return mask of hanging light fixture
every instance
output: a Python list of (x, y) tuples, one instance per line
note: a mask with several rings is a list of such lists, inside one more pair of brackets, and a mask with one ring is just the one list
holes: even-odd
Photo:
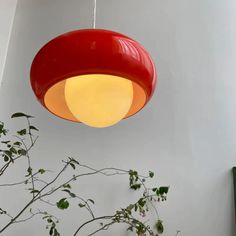
[(55, 115), (65, 119), (77, 122), (81, 122), (89, 126), (101, 128), (113, 125), (124, 119), (133, 115), (143, 108), (150, 99), (154, 91), (156, 82), (156, 73), (154, 64), (151, 58), (147, 52), (139, 43), (128, 37), (119, 33), (107, 30), (99, 29), (95, 29), (96, 7), (96, 0), (95, 1), (93, 29), (76, 30), (59, 36), (55, 38), (42, 47), (35, 57), (32, 63), (30, 76), (33, 90), (40, 103)]

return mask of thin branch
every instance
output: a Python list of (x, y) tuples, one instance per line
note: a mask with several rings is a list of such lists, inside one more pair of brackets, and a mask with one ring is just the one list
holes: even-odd
[(45, 213), (40, 211), (36, 213), (32, 213), (31, 211), (31, 216), (30, 216), (27, 218), (20, 220), (12, 222), (14, 223), (20, 223), (25, 222), (31, 219), (37, 215), (45, 215)]
[[(88, 169), (93, 170), (93, 172), (84, 173), (76, 175), (75, 175), (68, 180), (62, 184), (46, 193), (42, 194), (41, 197), (44, 197), (52, 194), (65, 185), (70, 183), (78, 178), (85, 176), (89, 176), (97, 174), (101, 174), (106, 176), (110, 176), (119, 175), (127, 174), (130, 172), (125, 170), (114, 168), (108, 168), (96, 169), (88, 167), (89, 166), (79, 164), (80, 166), (85, 167)], [(114, 173), (106, 173), (106, 171), (117, 171)], [(40, 192), (41, 192), (49, 186), (50, 185), (46, 185)], [(69, 162), (63, 162), (66, 163), (66, 167), (67, 166), (71, 163)], [(54, 183), (56, 181), (53, 180), (50, 184)], [(123, 174), (122, 172), (123, 170)]]
[[(30, 158), (28, 150), (27, 152), (28, 149), (23, 139), (17, 136), (16, 136), (21, 142), (23, 145), (26, 151), (26, 155), (28, 163), (28, 171), (31, 179), (32, 189), (33, 199), (35, 195), (34, 189), (35, 190), (34, 178), (33, 177), (31, 163)], [(29, 131), (29, 135), (31, 140), (31, 144), (32, 146), (34, 142), (33, 141), (31, 133)], [(29, 119), (27, 118), (29, 126), (30, 126)], [(29, 129), (30, 131), (30, 128)]]
[[(41, 199), (44, 195), (46, 196), (45, 194), (43, 195), (41, 195), (42, 192), (52, 184), (57, 181), (57, 180), (66, 169), (68, 167), (69, 163), (67, 163), (56, 176), (54, 179), (47, 184), (36, 194), (35, 199), (35, 200), (39, 199), (38, 197), (39, 195)], [(65, 185), (63, 184), (64, 185), (59, 185), (61, 186)], [(54, 192), (57, 190), (53, 191)], [(59, 189), (58, 187), (57, 189)]]
[(47, 215), (54, 218), (58, 221), (60, 220), (55, 216), (50, 214), (48, 214), (48, 213), (44, 211), (39, 210), (35, 213), (34, 214), (31, 210), (30, 213), (31, 215), (30, 216), (26, 218), (21, 220), (15, 221), (12, 223), (19, 223), (26, 222), (38, 215), (42, 215), (46, 216)]
[(113, 218), (115, 216), (103, 216), (101, 217), (97, 217), (86, 222), (81, 225), (76, 231), (73, 235), (74, 236), (76, 236), (81, 229), (85, 226), (93, 222), (100, 220), (108, 220)]
[(116, 220), (117, 214), (116, 214), (112, 216), (105, 216), (97, 217), (86, 222), (81, 225), (76, 231), (73, 236), (76, 236), (82, 228), (83, 228), (87, 225), (98, 220), (111, 220), (113, 221), (107, 224), (106, 224), (99, 229), (98, 229), (92, 233), (87, 236), (91, 236), (95, 234), (100, 231), (105, 230), (110, 226), (116, 223), (122, 223), (130, 225), (130, 226), (135, 228), (136, 224), (142, 225), (147, 232), (151, 235), (153, 235), (153, 232), (146, 226), (141, 222), (134, 218), (129, 218), (129, 220), (128, 220), (124, 218), (119, 217), (119, 221)]
[(39, 178), (36, 178), (35, 176), (34, 181), (36, 182), (40, 182), (44, 184), (48, 184), (49, 183)]
[(87, 236), (90, 236), (95, 235), (97, 233), (104, 230), (108, 230), (109, 227), (115, 223), (116, 222), (111, 222), (109, 223), (108, 223), (103, 226), (92, 233)]
[(11, 219), (11, 221), (6, 224), (0, 231), (0, 233), (4, 232), (10, 225), (18, 219), (21, 215), (34, 201), (33, 198), (32, 200), (28, 202), (25, 206), (16, 216)]
[(31, 125), (29, 118), (27, 116), (28, 129), (28, 133), (30, 137), (31, 144), (32, 146), (34, 142), (33, 141), (32, 133), (31, 132), (31, 127), (30, 129)]
[[(109, 169), (111, 168), (103, 168), (103, 169), (92, 172), (80, 174), (76, 175), (72, 177), (68, 180), (62, 184), (61, 184), (57, 187), (41, 195), (41, 198), (46, 196), (51, 195), (59, 189), (63, 187), (63, 185), (69, 184), (70, 183), (78, 178), (85, 176), (96, 175), (94, 174), (103, 173), (100, 171), (104, 170)], [(51, 184), (55, 182), (57, 180), (54, 180), (52, 181), (46, 186), (41, 190), (39, 191), (41, 192), (49, 186), (49, 184)], [(69, 166), (69, 163), (68, 164)]]
[[(24, 184), (30, 180), (32, 178), (30, 177), (22, 181), (14, 183), (0, 184), (0, 187), (9, 187), (19, 185)], [(33, 178), (34, 177), (38, 174), (40, 173), (38, 172), (37, 172), (33, 174)]]
[(138, 178), (142, 185), (146, 193), (148, 194), (146, 199), (147, 199), (150, 205), (151, 205), (155, 212), (158, 219), (160, 219), (157, 209), (153, 203), (150, 199), (149, 190), (148, 189), (140, 177), (138, 175)]
[(41, 199), (38, 200), (42, 201), (42, 202), (47, 204), (53, 207), (55, 207), (57, 205), (50, 202), (50, 201), (39, 198)]
[(0, 215), (5, 215), (9, 217), (9, 218), (13, 218), (7, 211), (2, 209), (1, 207), (0, 210)]
[(59, 177), (64, 171), (67, 167), (70, 164), (68, 164), (64, 166), (61, 171), (57, 174), (55, 178), (45, 186), (37, 193), (35, 195), (16, 216), (12, 218), (12, 220), (5, 225), (0, 231), (0, 233), (4, 232), (7, 228), (21, 216), (25, 211), (27, 209), (35, 202), (41, 198), (40, 195), (42, 191), (56, 181)]
[[(11, 163), (15, 162), (17, 160), (22, 157), (23, 157), (25, 156), (21, 154), (19, 155), (14, 158), (13, 157), (13, 162), (11, 161), (8, 162), (1, 167), (0, 172), (0, 176), (4, 174), (4, 173)], [(36, 142), (38, 138), (38, 135), (33, 141), (33, 145), (32, 143), (26, 151), (28, 152), (32, 149)]]
[(94, 220), (95, 217), (93, 212), (89, 204), (88, 203), (88, 199), (87, 201), (81, 197), (80, 197), (76, 195), (76, 199), (77, 198), (83, 202), (84, 202), (85, 206), (85, 207), (88, 211)]

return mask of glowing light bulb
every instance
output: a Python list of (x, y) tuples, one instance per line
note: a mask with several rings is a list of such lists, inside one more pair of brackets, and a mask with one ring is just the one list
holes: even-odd
[(68, 108), (74, 117), (86, 125), (99, 128), (111, 126), (117, 123), (124, 118), (129, 111), (131, 107), (133, 100), (133, 87), (132, 82), (128, 80), (121, 77), (109, 75), (95, 74), (85, 75), (73, 77), (66, 80), (65, 85), (65, 100)]

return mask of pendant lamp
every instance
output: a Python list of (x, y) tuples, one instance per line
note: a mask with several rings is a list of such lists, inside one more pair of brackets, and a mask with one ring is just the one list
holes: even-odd
[(142, 109), (150, 99), (154, 91), (156, 82), (156, 72), (154, 64), (148, 52), (136, 41), (122, 34), (113, 31), (93, 28), (89, 29), (78, 30), (63, 34), (53, 39), (40, 49), (36, 55), (32, 63), (30, 75), (32, 88), (39, 102), (52, 113), (61, 118), (77, 122), (81, 122), (89, 126), (100, 128), (111, 126), (126, 118), (130, 117)]

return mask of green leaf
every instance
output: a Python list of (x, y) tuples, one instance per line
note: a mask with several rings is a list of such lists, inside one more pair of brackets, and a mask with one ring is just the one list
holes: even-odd
[(10, 161), (9, 160), (9, 157), (7, 155), (3, 155), (5, 163), (6, 162)]
[(37, 171), (41, 174), (44, 174), (46, 171), (44, 169), (40, 169)]
[(5, 150), (4, 152), (7, 156), (11, 158), (12, 156), (12, 152), (8, 150)]
[(23, 149), (19, 149), (21, 150), (18, 150), (18, 154), (21, 155), (25, 156), (27, 153), (27, 151)]
[(75, 196), (77, 195), (71, 192), (69, 191), (71, 190), (65, 189), (61, 190), (65, 192), (66, 192), (73, 198), (77, 197)]
[(150, 171), (149, 172), (149, 177), (152, 178), (154, 177), (154, 172)]
[(6, 144), (10, 143), (10, 141), (1, 141), (1, 143)]
[(0, 138), (2, 133), (4, 136), (8, 133), (7, 132), (9, 131), (4, 128), (4, 123), (0, 121)]
[(130, 186), (131, 189), (136, 190), (141, 188), (141, 184), (134, 184)]
[(75, 169), (76, 168), (75, 165), (76, 164), (74, 164), (70, 162), (71, 163), (69, 163), (72, 168)]
[(4, 129), (4, 131), (3, 129), (1, 133), (4, 135), (6, 135), (8, 132), (8, 130)]
[(17, 154), (17, 152), (15, 148), (13, 147), (11, 147), (10, 150), (12, 153)]
[(40, 131), (34, 126), (30, 125), (29, 128), (32, 130)]
[(54, 236), (59, 236), (60, 235), (55, 227), (54, 232)]
[(69, 157), (70, 162), (72, 162), (78, 165), (80, 165), (78, 161), (73, 158), (71, 158)]
[(134, 207), (134, 206), (135, 205), (131, 204), (125, 209), (128, 211), (131, 213), (131, 212)]
[(26, 135), (27, 131), (26, 129), (21, 129), (23, 130), (17, 131), (17, 134), (22, 135), (20, 136)]
[(158, 220), (158, 222), (156, 224), (156, 228), (158, 233), (161, 234), (164, 232), (164, 228), (162, 222), (163, 221)]
[(34, 189), (36, 190), (33, 190), (29, 193), (39, 193), (41, 191)]
[(29, 118), (33, 118), (33, 116), (27, 115), (23, 113), (19, 112), (15, 113), (11, 116), (11, 118), (24, 117)]
[(77, 197), (75, 196), (77, 195), (71, 192), (68, 194), (73, 198)]
[(49, 235), (53, 235), (54, 227), (51, 227), (49, 233)]
[(63, 198), (58, 202), (56, 203), (58, 208), (62, 210), (67, 209), (69, 206), (69, 202), (65, 199), (67, 198)]
[(169, 187), (163, 186), (159, 188), (159, 193), (160, 195), (167, 194), (169, 189)]
[(87, 200), (93, 204), (95, 204), (95, 201), (91, 199), (89, 199)]
[(66, 188), (71, 189), (71, 188), (70, 184), (64, 184), (63, 187)]
[(70, 193), (70, 190), (66, 189), (61, 190), (68, 193)]
[(22, 144), (21, 143), (17, 141), (18, 142), (14, 142), (13, 145), (17, 146), (21, 146)]
[(138, 202), (138, 204), (142, 207), (144, 207), (145, 203), (146, 205), (146, 200), (143, 199), (145, 198), (140, 198)]
[(28, 176), (32, 175), (32, 168), (30, 167), (29, 166), (27, 170), (28, 174), (24, 177), (30, 177)]
[(81, 208), (85, 207), (87, 205), (85, 204), (80, 203), (77, 205)]
[(133, 231), (133, 227), (131, 226), (127, 228), (127, 231)]
[(129, 175), (133, 175), (133, 170), (129, 170)]

